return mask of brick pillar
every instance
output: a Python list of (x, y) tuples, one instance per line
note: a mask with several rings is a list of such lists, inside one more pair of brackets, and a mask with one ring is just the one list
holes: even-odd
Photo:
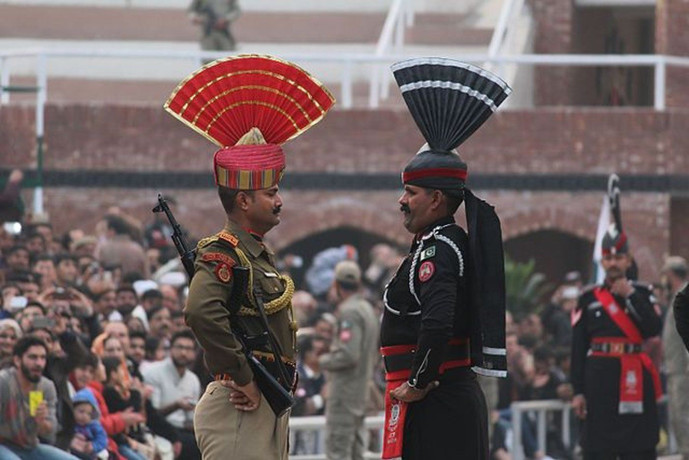
[[(534, 20), (537, 28), (534, 45), (534, 52), (538, 54), (566, 54), (571, 52), (572, 42), (574, 11), (573, 0), (529, 0)], [(535, 105), (571, 105), (571, 82), (573, 73), (571, 68), (563, 67), (544, 66), (535, 68)]]
[[(656, 11), (656, 53), (660, 54), (689, 57), (689, 0), (658, 0)], [(668, 67), (666, 81), (666, 107), (681, 107), (685, 108), (689, 106), (689, 68)]]

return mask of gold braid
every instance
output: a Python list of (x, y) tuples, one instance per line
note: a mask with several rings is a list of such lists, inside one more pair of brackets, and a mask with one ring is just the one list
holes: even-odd
[[(282, 281), (285, 288), (283, 294), (279, 297), (271, 301), (264, 304), (264, 308), (267, 315), (271, 315), (278, 312), (287, 307), (291, 307), (295, 286), (293, 281), (289, 276), (279, 275), (279, 279)], [(252, 265), (250, 261), (241, 249), (235, 248), (236, 253), (240, 259), (241, 265), (249, 268), (249, 290), (248, 294), (251, 301), (255, 304), (255, 298), (251, 286), (253, 286), (253, 272)], [(238, 316), (259, 316), (257, 309), (253, 307), (241, 306)]]

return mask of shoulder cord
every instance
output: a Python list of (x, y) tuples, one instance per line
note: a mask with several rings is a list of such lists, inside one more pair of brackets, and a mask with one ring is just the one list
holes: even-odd
[[(283, 282), (285, 289), (281, 296), (271, 301), (264, 304), (264, 308), (267, 315), (271, 315), (278, 312), (287, 307), (292, 308), (292, 298), (295, 288), (293, 280), (288, 276), (279, 275), (279, 279)], [(240, 261), (241, 265), (249, 268), (249, 280), (248, 285), (253, 287), (253, 268), (251, 262), (243, 251), (236, 246), (234, 249)], [(242, 306), (237, 314), (240, 316), (259, 316), (257, 309), (253, 307)], [(248, 295), (253, 304), (256, 300), (253, 293), (253, 289), (249, 289)], [(289, 327), (294, 328), (294, 322), (291, 322)], [(294, 318), (294, 313), (292, 310), (291, 317)]]

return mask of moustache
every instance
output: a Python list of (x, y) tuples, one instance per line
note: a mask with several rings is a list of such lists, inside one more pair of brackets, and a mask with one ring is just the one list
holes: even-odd
[(404, 212), (405, 213), (410, 213), (411, 211), (408, 205), (404, 204), (403, 203), (400, 207), (400, 211)]
[(273, 208), (273, 213), (274, 215), (278, 215), (281, 211), (281, 206), (280, 206)]

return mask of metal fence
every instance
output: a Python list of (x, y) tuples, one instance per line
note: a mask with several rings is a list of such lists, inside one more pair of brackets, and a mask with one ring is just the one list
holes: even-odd
[[(571, 446), (570, 431), (570, 415), (571, 411), (569, 403), (558, 400), (546, 400), (544, 401), (530, 401), (516, 402), (511, 405), (512, 417), (512, 433), (513, 444), (510, 449), (513, 460), (524, 460), (524, 455), (521, 440), (522, 427), (521, 422), (521, 415), (526, 412), (535, 414), (537, 422), (536, 429), (539, 449), (545, 451), (547, 424), (547, 414), (551, 412), (559, 413), (562, 418), (562, 430), (561, 435), (565, 446)], [(294, 417), (290, 419), (290, 430), (292, 439), (300, 432), (316, 432), (320, 441), (318, 451), (312, 454), (290, 455), (291, 460), (325, 460), (326, 456), (323, 452), (323, 441), (325, 437), (325, 416), (311, 416), (309, 417)], [(384, 421), (384, 416), (375, 416), (364, 419), (366, 428), (377, 431), (380, 441), (382, 438), (382, 432)], [(379, 459), (382, 453), (369, 451), (366, 455), (366, 459)], [(379, 441), (377, 445), (383, 445)]]

